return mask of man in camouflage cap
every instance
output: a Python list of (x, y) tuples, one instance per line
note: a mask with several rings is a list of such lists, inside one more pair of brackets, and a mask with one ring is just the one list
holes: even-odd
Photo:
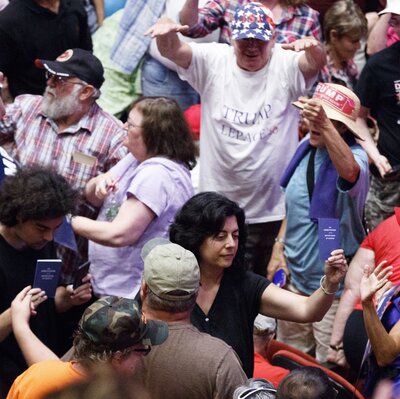
[[(132, 349), (132, 347), (143, 345), (139, 352), (148, 353), (152, 345), (158, 345), (165, 341), (168, 335), (168, 328), (165, 322), (151, 320), (147, 321), (139, 308), (138, 303), (134, 300), (112, 296), (108, 296), (100, 299), (87, 308), (82, 317), (78, 329), (86, 339), (99, 348), (109, 348), (114, 351), (119, 350)], [(79, 346), (80, 340), (74, 339), (75, 353)], [(132, 350), (138, 351), (138, 347)]]
[(29, 321), (31, 310), (30, 296), (27, 288), (17, 295), (12, 304), (12, 321), (15, 336), (28, 363), (31, 367), (18, 377), (11, 388), (7, 398), (38, 399), (49, 393), (86, 377), (89, 372), (97, 365), (107, 363), (119, 372), (133, 373), (141, 356), (149, 353), (152, 345), (162, 344), (167, 338), (168, 334), (168, 327), (165, 322), (153, 320), (147, 321), (141, 311), (137, 302), (133, 300), (111, 296), (103, 297), (95, 302), (85, 310), (75, 334), (73, 346), (74, 360), (67, 362), (63, 362), (38, 339), (31, 331), (29, 327)]

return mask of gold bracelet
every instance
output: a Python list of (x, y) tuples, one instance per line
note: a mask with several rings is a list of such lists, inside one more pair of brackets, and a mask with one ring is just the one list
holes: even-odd
[(337, 290), (334, 292), (328, 292), (323, 285), (324, 281), (325, 283), (326, 275), (325, 275), (321, 277), (320, 282), (320, 287), (324, 293), (324, 294), (329, 295), (334, 295), (337, 291)]

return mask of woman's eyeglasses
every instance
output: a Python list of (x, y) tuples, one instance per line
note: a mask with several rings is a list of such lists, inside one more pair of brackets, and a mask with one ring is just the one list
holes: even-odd
[(126, 125), (127, 129), (136, 128), (142, 128), (142, 126), (138, 125), (137, 125), (134, 123), (128, 118), (127, 122), (126, 120)]

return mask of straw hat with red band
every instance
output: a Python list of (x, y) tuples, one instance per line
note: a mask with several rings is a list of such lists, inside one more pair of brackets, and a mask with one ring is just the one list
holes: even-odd
[[(364, 141), (360, 129), (356, 123), (356, 120), (359, 114), (360, 108), (360, 101), (356, 95), (351, 90), (344, 86), (331, 83), (319, 83), (313, 95), (313, 99), (319, 99), (328, 118), (334, 120), (341, 122), (346, 125), (356, 138)], [(292, 103), (292, 104), (301, 109), (305, 108), (303, 103), (297, 101)]]

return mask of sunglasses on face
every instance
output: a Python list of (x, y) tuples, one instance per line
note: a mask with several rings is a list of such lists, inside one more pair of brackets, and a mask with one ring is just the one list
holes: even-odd
[(80, 85), (85, 86), (86, 84), (82, 82), (70, 81), (71, 77), (66, 77), (53, 74), (48, 71), (45, 71), (45, 76), (46, 80), (52, 79), (57, 84), (63, 85), (68, 84), (76, 84)]
[(143, 356), (147, 356), (150, 352), (151, 350), (151, 346), (149, 345), (145, 346), (136, 348), (132, 348), (131, 351), (131, 352), (135, 352), (138, 353)]

